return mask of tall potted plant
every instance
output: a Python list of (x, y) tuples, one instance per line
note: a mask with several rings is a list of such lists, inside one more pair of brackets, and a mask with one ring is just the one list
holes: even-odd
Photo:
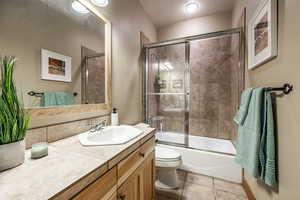
[(0, 59), (1, 76), (0, 95), (0, 171), (15, 167), (23, 163), (24, 159), (25, 149), (24, 140), (26, 132), (29, 122), (29, 116), (26, 112), (23, 104), (18, 97), (15, 85), (13, 79), (13, 74), (16, 61), (15, 57), (4, 57)]

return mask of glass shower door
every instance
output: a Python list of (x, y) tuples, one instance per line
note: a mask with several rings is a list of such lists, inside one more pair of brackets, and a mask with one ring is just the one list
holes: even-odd
[(187, 62), (187, 43), (178, 43), (180, 44), (169, 45), (147, 49), (147, 73), (146, 80), (146, 117), (148, 122), (157, 129), (157, 138), (160, 143), (170, 143), (180, 145), (186, 145), (187, 141), (188, 125), (187, 120), (188, 122), (187, 103), (188, 103), (187, 86), (189, 82), (189, 74)]
[[(198, 139), (202, 137), (204, 141), (208, 138), (227, 140), (234, 140), (235, 135), (234, 131), (235, 129), (233, 119), (239, 99), (241, 88), (241, 78), (240, 59), (241, 55), (240, 44), (240, 33), (229, 33), (220, 35), (207, 38), (190, 41), (190, 52), (191, 90), (190, 113), (189, 123), (190, 131), (189, 133), (190, 137), (190, 147), (198, 149), (203, 148)], [(212, 142), (216, 140), (208, 140)]]
[(170, 41), (146, 45), (146, 51), (145, 96), (145, 115), (148, 122), (157, 129), (157, 138), (159, 143), (165, 143), (171, 145), (180, 145), (189, 148), (215, 152), (220, 152), (230, 154), (234, 154), (235, 150), (232, 141), (235, 141), (237, 136), (235, 124), (232, 120), (240, 101), (240, 95), (244, 87), (244, 47), (242, 33), (242, 29), (233, 29), (224, 31), (188, 37)]

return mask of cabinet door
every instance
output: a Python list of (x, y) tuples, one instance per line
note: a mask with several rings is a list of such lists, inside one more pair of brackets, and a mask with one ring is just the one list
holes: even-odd
[(116, 192), (108, 199), (111, 200), (117, 200), (117, 196)]
[(91, 200), (108, 199), (115, 191), (116, 193), (117, 175), (117, 171), (115, 166), (114, 168), (109, 171), (95, 181), (74, 197), (73, 196), (72, 200)]
[(118, 200), (140, 200), (140, 175), (139, 173), (135, 173), (129, 177), (118, 190)]
[(141, 168), (139, 173), (140, 173), (141, 180), (140, 185), (141, 189), (141, 200), (154, 200), (155, 198), (155, 186), (154, 188), (155, 180), (155, 166), (154, 151), (145, 161), (143, 164), (142, 168)]

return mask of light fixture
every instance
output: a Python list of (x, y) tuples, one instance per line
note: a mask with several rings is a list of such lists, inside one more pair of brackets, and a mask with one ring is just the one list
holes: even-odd
[(91, 2), (97, 6), (102, 7), (106, 7), (108, 4), (108, 0), (91, 0)]
[(186, 3), (184, 7), (185, 7), (185, 9), (186, 13), (191, 14), (195, 13), (199, 8), (200, 6), (198, 1), (190, 1)]
[(72, 2), (72, 6), (71, 4), (73, 10), (77, 12), (82, 14), (86, 14), (89, 13), (89, 10), (83, 5), (79, 2), (75, 0), (75, 1)]

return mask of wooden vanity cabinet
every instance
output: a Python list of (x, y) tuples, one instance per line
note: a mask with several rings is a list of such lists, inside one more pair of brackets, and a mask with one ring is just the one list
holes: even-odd
[(115, 166), (114, 168), (110, 170), (101, 177), (87, 187), (74, 197), (71, 199), (76, 200), (90, 200), (111, 199), (111, 198), (116, 191), (117, 175), (117, 171)]
[(117, 194), (118, 200), (140, 200), (141, 189), (140, 188), (141, 178), (139, 174), (137, 173), (135, 173), (129, 177), (123, 184), (122, 186), (118, 188), (118, 196)]
[(141, 194), (140, 199), (143, 200), (154, 200), (155, 198), (154, 193), (155, 195), (155, 176), (156, 178), (155, 171), (155, 155), (153, 151), (152, 153), (145, 161), (142, 167), (141, 168), (139, 173), (141, 177), (141, 186), (140, 184), (141, 190)]
[(118, 189), (118, 200), (154, 200), (154, 176), (155, 178), (154, 169), (154, 152), (151, 152), (142, 164), (134, 173), (130, 175)]
[(115, 166), (72, 198), (74, 200), (155, 200), (155, 190), (154, 186), (155, 178), (155, 158), (154, 149), (155, 141), (154, 137), (152, 137), (133, 152), (128, 155)]

